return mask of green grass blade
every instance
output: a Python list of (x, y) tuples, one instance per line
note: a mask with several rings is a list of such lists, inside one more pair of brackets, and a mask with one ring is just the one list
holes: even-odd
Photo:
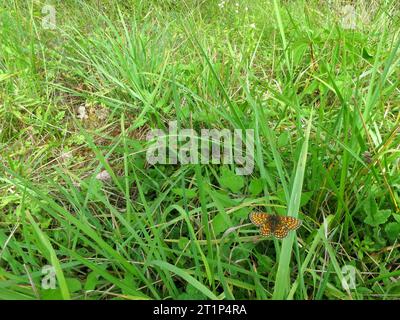
[[(289, 291), (290, 281), (290, 262), (295, 234), (294, 232), (290, 232), (288, 236), (283, 240), (281, 250), (273, 295), (273, 299), (285, 299)], [(311, 113), (300, 155), (298, 162), (295, 176), (291, 192), (289, 205), (288, 208), (288, 216), (297, 217), (300, 206), (300, 202), (304, 177), (304, 172), (305, 172), (309, 140), (312, 122), (312, 111)]]

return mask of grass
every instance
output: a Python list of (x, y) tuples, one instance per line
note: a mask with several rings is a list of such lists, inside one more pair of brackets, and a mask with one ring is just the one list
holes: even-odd
[[(399, 299), (400, 175), (400, 85), (400, 8), (396, 0), (355, 2), (357, 17), (355, 30), (343, 28), (340, 13), (346, 1), (280, 1), (276, 0), (238, 1), (135, 1), (95, 0), (53, 2), (56, 13), (55, 30), (42, 27), (44, 1), (4, 0), (0, 9), (0, 299)], [(254, 129), (255, 135), (255, 165), (252, 175), (236, 176), (231, 165), (150, 165), (146, 162), (147, 134), (152, 127), (167, 130), (169, 121), (177, 121), (178, 128)], [(260, 237), (257, 228), (251, 225), (247, 215), (254, 210), (302, 218), (302, 227), (282, 241)], [(46, 290), (42, 270), (47, 265), (54, 267), (57, 287)], [(355, 288), (343, 287), (349, 266), (356, 271)]]

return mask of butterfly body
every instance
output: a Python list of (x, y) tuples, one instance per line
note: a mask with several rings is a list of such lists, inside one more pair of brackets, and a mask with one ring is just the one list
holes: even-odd
[(280, 221), (279, 216), (272, 214), (267, 216), (268, 223), (269, 223), (271, 227), (271, 231), (275, 231), (276, 229), (279, 225)]
[(250, 214), (250, 219), (253, 224), (260, 227), (260, 233), (265, 236), (273, 236), (279, 239), (285, 238), (290, 230), (295, 230), (299, 228), (301, 224), (301, 220), (293, 217), (285, 216), (281, 216), (274, 214), (263, 213), (258, 212), (254, 212)]

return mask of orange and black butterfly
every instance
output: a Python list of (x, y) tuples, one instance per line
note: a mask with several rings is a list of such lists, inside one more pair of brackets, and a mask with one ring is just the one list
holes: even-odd
[(285, 238), (290, 230), (294, 230), (298, 229), (301, 225), (302, 221), (296, 218), (288, 216), (280, 216), (275, 214), (271, 214), (259, 212), (252, 212), (249, 217), (252, 223), (260, 228), (260, 233), (264, 236), (274, 236), (279, 239)]

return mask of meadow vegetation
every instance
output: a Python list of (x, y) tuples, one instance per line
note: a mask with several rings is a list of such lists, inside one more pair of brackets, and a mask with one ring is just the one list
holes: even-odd
[[(3, 0), (0, 7), (0, 299), (400, 299), (400, 128), (400, 6), (397, 0), (323, 1), (236, 0), (232, 1), (171, 0), (31, 1)], [(169, 121), (177, 121), (179, 128), (253, 129), (255, 133), (255, 166), (251, 175), (236, 176), (233, 166), (211, 164), (149, 165), (146, 160), (147, 134), (153, 127), (167, 131)], [(253, 210), (299, 217), (303, 226), (282, 240), (260, 237), (258, 228), (250, 224), (248, 216)], [(55, 269), (56, 288), (44, 289), (42, 269), (49, 264)], [(355, 26), (343, 25), (342, 10), (347, 3), (355, 8)], [(56, 10), (55, 29), (43, 23), (49, 13), (43, 7), (51, 4)], [(355, 286), (345, 287), (349, 270), (355, 270)]]

